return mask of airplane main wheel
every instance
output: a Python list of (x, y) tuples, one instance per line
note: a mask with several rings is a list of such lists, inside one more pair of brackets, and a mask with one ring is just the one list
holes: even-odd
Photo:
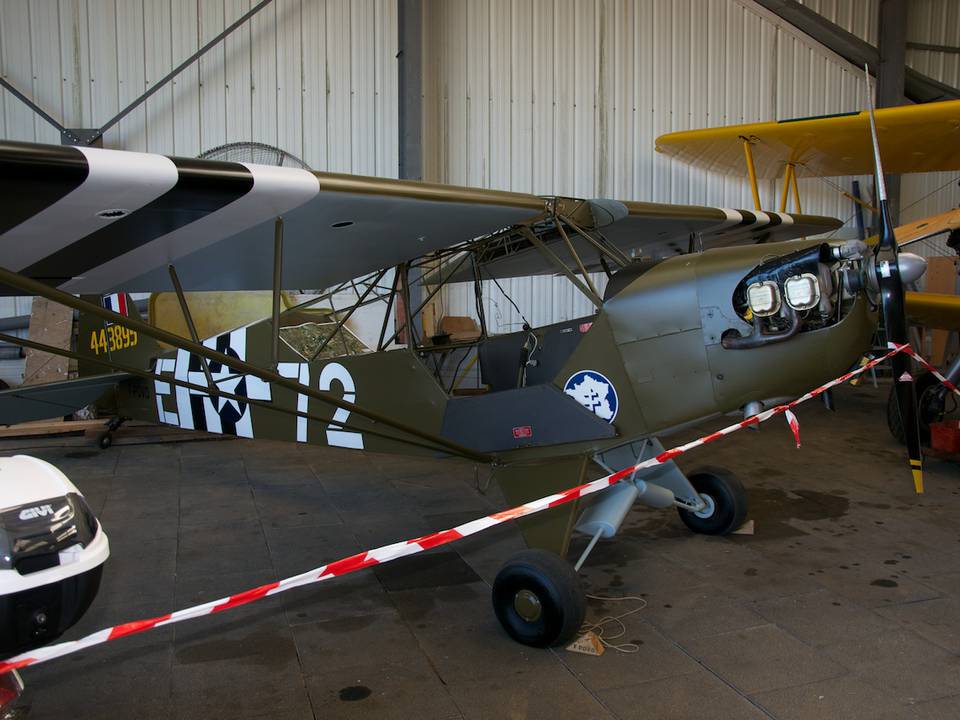
[(111, 447), (113, 439), (112, 437), (112, 433), (106, 432), (99, 436), (98, 440), (98, 444), (101, 449), (105, 450)]
[(572, 566), (556, 555), (545, 550), (533, 549), (516, 553), (499, 571), (493, 583), (492, 600), (496, 616), (507, 633), (517, 642), (534, 647), (546, 647), (564, 644), (573, 638), (583, 623), (586, 607), (586, 599), (579, 579)]
[(744, 488), (735, 475), (723, 468), (706, 467), (688, 476), (690, 482), (707, 505), (703, 510), (696, 512), (678, 507), (680, 517), (689, 529), (696, 533), (712, 535), (727, 535), (741, 526), (745, 520), (747, 509), (747, 498)]

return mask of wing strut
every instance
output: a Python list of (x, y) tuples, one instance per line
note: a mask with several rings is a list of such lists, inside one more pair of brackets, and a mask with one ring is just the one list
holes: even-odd
[(527, 226), (523, 225), (519, 229), (536, 248), (588, 298), (598, 309), (602, 307), (602, 301), (597, 294), (584, 284), (548, 246)]
[(385, 347), (384, 341), (388, 324), (393, 308), (394, 301), (397, 291), (399, 280), (399, 269), (398, 267), (394, 275), (392, 286), (388, 299), (377, 347), (377, 351), (383, 351)]
[(796, 175), (796, 164), (792, 162), (788, 162), (785, 167), (779, 212), (784, 213), (786, 212), (788, 193), (791, 189), (795, 207), (794, 212), (798, 214), (802, 213), (799, 192)]
[(600, 232), (596, 230), (603, 242), (593, 237), (570, 218), (566, 216), (556, 213), (554, 217), (558, 220), (557, 225), (561, 222), (565, 223), (573, 229), (577, 234), (595, 247), (600, 254), (601, 263), (604, 255), (622, 267), (626, 267), (630, 264), (631, 260), (615, 245), (606, 240)]
[(282, 272), (283, 240), (284, 221), (282, 216), (278, 216), (275, 221), (274, 265), (273, 270), (272, 305), (272, 319), (273, 335), (271, 353), (271, 369), (276, 370), (279, 365), (280, 324)]
[(740, 138), (743, 144), (744, 154), (748, 172), (750, 186), (754, 202), (755, 210), (760, 211), (762, 210), (754, 161), (752, 150), (752, 144), (749, 138), (742, 136)]
[(556, 226), (568, 250), (574, 259), (585, 283), (595, 297), (600, 297), (579, 255), (574, 247), (561, 222), (557, 222)]
[[(169, 276), (179, 303), (183, 317), (193, 342), (197, 343), (201, 343), (199, 336), (186, 300), (184, 292), (174, 265), (168, 265)], [(212, 389), (216, 387), (206, 359), (201, 358), (201, 366), (203, 370), (208, 387)]]

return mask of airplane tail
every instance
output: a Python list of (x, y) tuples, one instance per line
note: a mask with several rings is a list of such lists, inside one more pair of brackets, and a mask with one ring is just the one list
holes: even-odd
[[(157, 342), (152, 338), (114, 323), (107, 322), (96, 316), (80, 312), (78, 324), (77, 352), (90, 360), (78, 362), (78, 376), (101, 375), (109, 370), (93, 360), (103, 360), (143, 370), (149, 370), (152, 361), (160, 352)], [(136, 305), (130, 296), (124, 292), (103, 296), (82, 296), (83, 300), (100, 305), (119, 314), (138, 319), (142, 319)]]
[[(153, 419), (156, 412), (147, 393), (142, 390), (143, 381), (129, 373), (115, 370), (93, 361), (98, 359), (112, 362), (139, 370), (149, 370), (153, 359), (159, 351), (156, 341), (114, 323), (110, 323), (88, 313), (79, 313), (77, 352), (80, 356), (77, 365), (78, 378), (16, 388), (0, 392), (0, 424), (11, 424), (67, 415), (94, 404), (101, 416)], [(105, 296), (82, 296), (88, 302), (100, 304), (118, 313), (136, 318), (140, 317), (133, 300), (125, 293)]]

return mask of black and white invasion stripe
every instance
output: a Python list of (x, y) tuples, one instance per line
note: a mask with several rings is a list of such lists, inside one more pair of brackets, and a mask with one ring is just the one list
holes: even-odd
[(81, 279), (85, 285), (115, 286), (149, 268), (159, 266), (300, 206), (319, 193), (318, 179), (306, 170), (161, 156), (153, 154), (82, 147), (64, 147), (5, 142), (0, 143), (0, 191), (5, 194), (0, 216), (0, 259), (4, 266), (69, 290)]

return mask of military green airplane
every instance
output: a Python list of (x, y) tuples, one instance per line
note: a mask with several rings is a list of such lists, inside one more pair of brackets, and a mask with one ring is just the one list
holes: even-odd
[[(840, 227), (836, 219), (807, 215), (530, 195), (118, 151), (2, 142), (0, 146), (0, 282), (7, 293), (43, 296), (80, 311), (77, 350), (63, 350), (4, 335), (1, 339), (75, 358), (81, 375), (75, 380), (0, 393), (0, 423), (64, 414), (111, 393), (118, 419), (135, 418), (204, 431), (373, 451), (459, 456), (490, 466), (509, 504), (521, 503), (580, 483), (596, 466), (616, 470), (662, 452), (661, 439), (696, 422), (732, 412), (749, 416), (844, 373), (871, 347), (881, 309), (890, 340), (906, 341), (902, 285), (923, 273), (923, 259), (902, 253), (886, 234), (875, 251), (858, 242), (805, 239)], [(732, 474), (714, 469), (686, 475), (670, 461), (598, 496), (588, 505), (567, 504), (519, 522), (530, 549), (507, 561), (493, 585), (494, 610), (507, 632), (519, 642), (542, 647), (566, 642), (581, 626), (585, 600), (574, 569), (563, 561), (574, 529), (596, 538), (613, 536), (633, 503), (675, 508), (693, 532), (723, 535), (739, 528), (747, 511), (743, 486)], [(565, 322), (496, 336), (488, 331), (480, 297), (489, 280), (547, 273), (563, 275), (594, 305), (593, 314)], [(272, 316), (206, 339), (198, 338), (184, 291), (244, 290), (273, 289)], [(480, 337), (466, 340), (422, 337), (421, 313), (440, 288), (455, 281), (474, 284)], [(354, 287), (356, 301), (324, 329), (309, 348), (289, 342), (289, 330), (314, 322), (305, 305), (280, 312), (281, 287)], [(192, 337), (183, 338), (143, 321), (126, 292), (175, 291)], [(376, 302), (386, 308), (375, 352), (339, 352), (345, 324), (357, 309)], [(453, 388), (466, 354), (477, 357), (482, 385), (467, 395)], [(903, 382), (900, 403), (905, 428), (916, 428), (911, 382)], [(919, 473), (919, 441), (909, 431), (911, 460)], [(590, 271), (604, 272), (608, 282), (601, 293)]]

